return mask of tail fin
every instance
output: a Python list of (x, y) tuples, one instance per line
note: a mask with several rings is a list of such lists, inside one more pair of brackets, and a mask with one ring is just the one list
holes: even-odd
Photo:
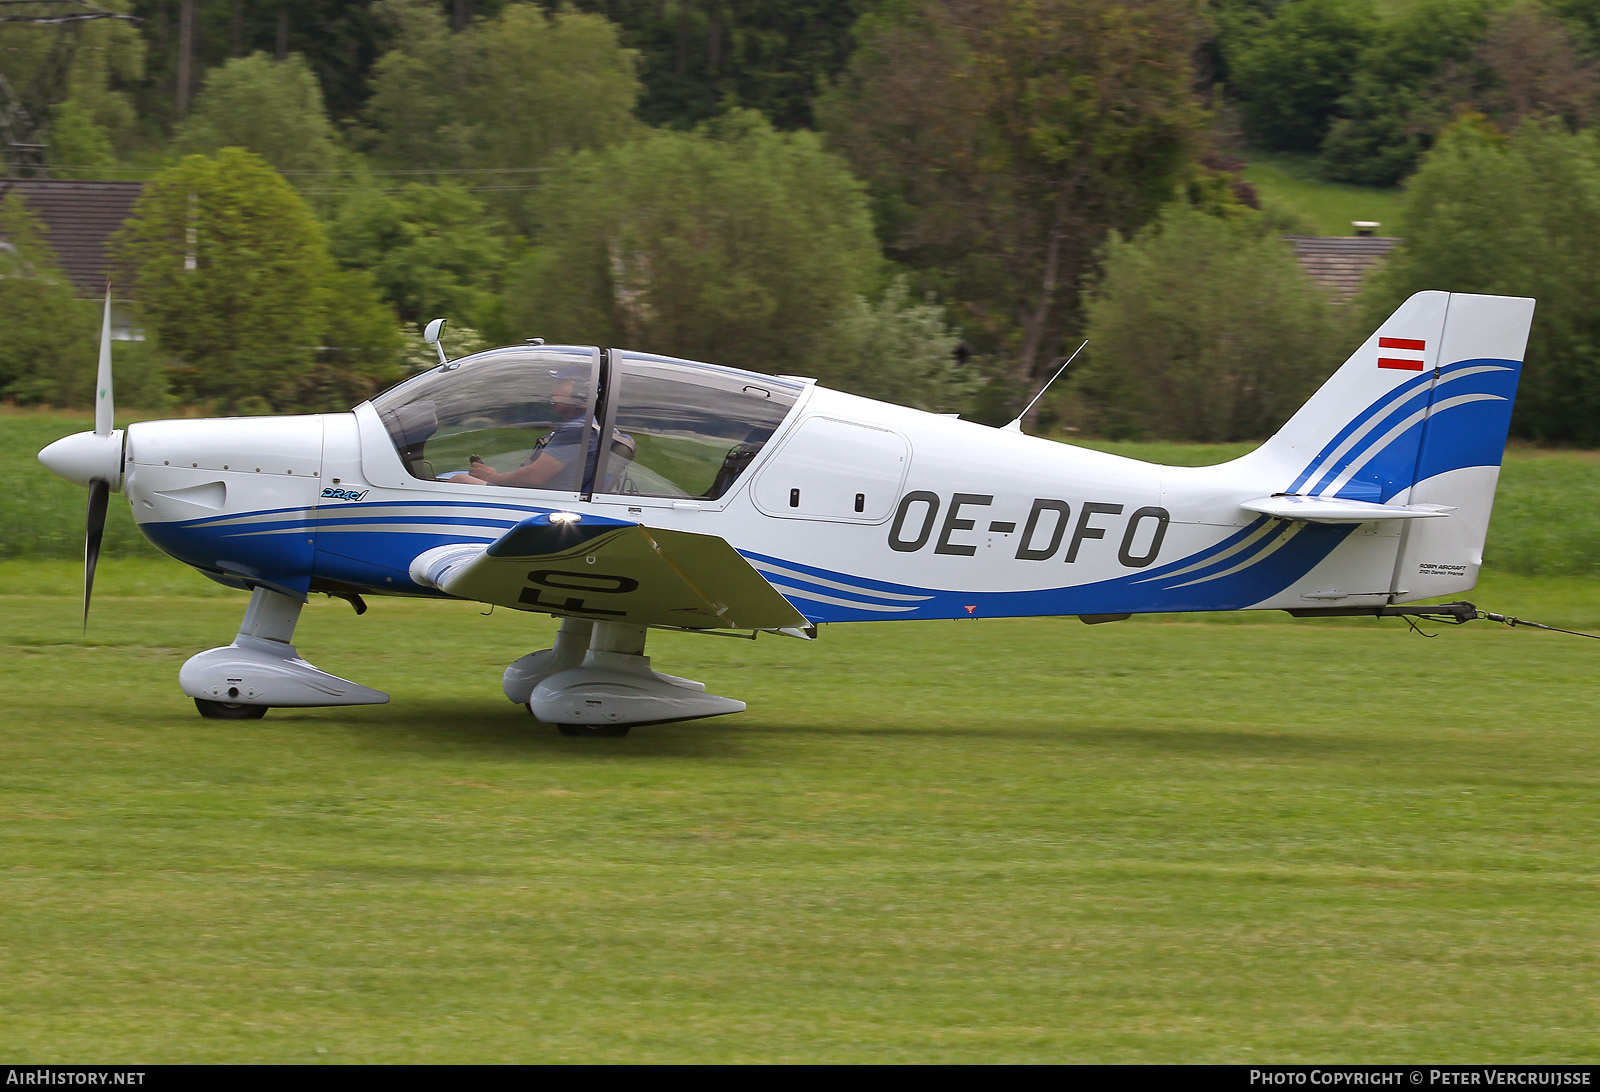
[(1399, 602), (1468, 590), (1475, 585), (1535, 301), (1524, 298), (1425, 292), (1411, 297), (1376, 331), (1258, 453), (1288, 475), (1284, 493), (1403, 505), (1436, 504), (1453, 508), (1448, 519), (1406, 520), (1391, 591), (1393, 601)]

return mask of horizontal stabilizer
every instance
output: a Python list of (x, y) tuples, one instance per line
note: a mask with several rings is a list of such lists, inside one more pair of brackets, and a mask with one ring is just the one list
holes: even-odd
[(416, 582), (457, 597), (520, 609), (623, 623), (701, 629), (778, 629), (807, 627), (809, 622), (727, 542), (718, 536), (655, 528), (596, 516), (556, 513), (530, 516), (489, 546), (463, 543), (432, 548), (412, 560), (409, 573)]
[(1455, 509), (1449, 506), (1429, 504), (1394, 505), (1336, 497), (1282, 494), (1243, 502), (1241, 508), (1283, 519), (1306, 522), (1345, 524), (1387, 520), (1427, 518), (1445, 516)]

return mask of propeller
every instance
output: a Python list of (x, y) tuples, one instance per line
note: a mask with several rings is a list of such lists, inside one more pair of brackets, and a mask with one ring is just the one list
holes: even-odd
[[(85, 633), (95, 574), (104, 531), (112, 483), (102, 476), (89, 479), (89, 491), (86, 524), (83, 613), (83, 626)], [(104, 308), (97, 370), (94, 436), (109, 439), (113, 430), (112, 370), (111, 353), (111, 288), (108, 280)]]
[(48, 468), (65, 479), (89, 488), (85, 545), (84, 613), (85, 631), (96, 568), (104, 531), (110, 493), (122, 489), (125, 433), (113, 427), (112, 367), (111, 362), (111, 287), (107, 285), (97, 374), (94, 430), (65, 437), (49, 445), (39, 453), (39, 459)]
[(107, 480), (97, 478), (90, 481), (87, 515), (87, 526), (84, 565), (83, 626), (85, 634), (95, 574), (106, 520), (110, 490)]
[(113, 429), (112, 373), (111, 348), (111, 284), (107, 281), (98, 361), (95, 412), (95, 435), (103, 437), (109, 436)]

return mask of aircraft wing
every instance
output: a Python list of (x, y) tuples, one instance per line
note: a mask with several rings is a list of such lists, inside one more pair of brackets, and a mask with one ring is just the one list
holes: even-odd
[(432, 548), (412, 560), (409, 573), (417, 583), (462, 598), (521, 609), (636, 624), (699, 629), (780, 629), (808, 627), (809, 622), (724, 539), (711, 535), (656, 528), (589, 515), (547, 513), (524, 519), (492, 544), (454, 544)]

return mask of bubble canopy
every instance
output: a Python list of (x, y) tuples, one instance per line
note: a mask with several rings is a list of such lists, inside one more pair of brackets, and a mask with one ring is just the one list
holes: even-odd
[(724, 496), (783, 422), (806, 387), (805, 381), (673, 358), (589, 347), (533, 346), (491, 350), (442, 365), (401, 383), (372, 400), (408, 472), (417, 479), (579, 494), (715, 500)]

